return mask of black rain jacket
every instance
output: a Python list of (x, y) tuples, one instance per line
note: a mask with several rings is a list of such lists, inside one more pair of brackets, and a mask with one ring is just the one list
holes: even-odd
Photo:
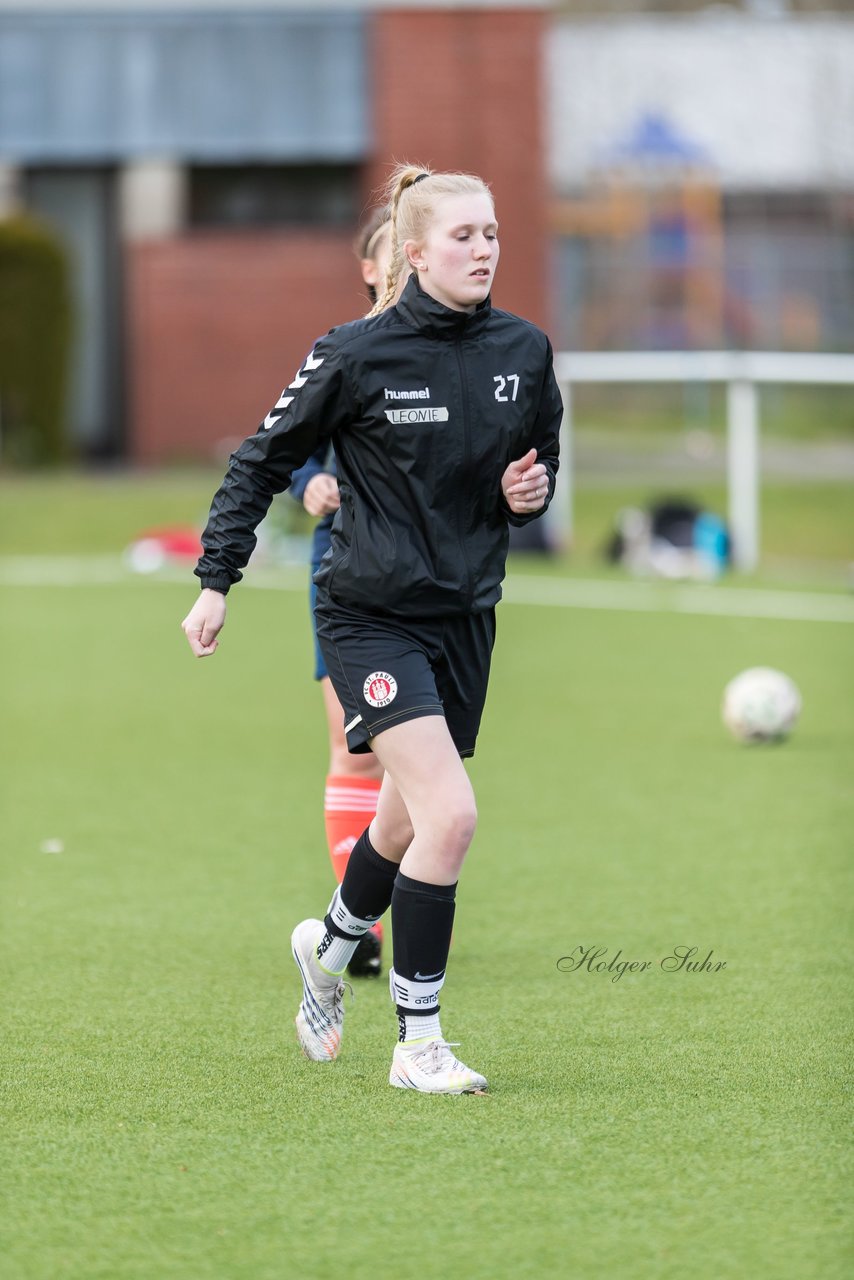
[(366, 611), (411, 616), (447, 616), (490, 609), (500, 598), (508, 543), (508, 523), (523, 524), (534, 517), (511, 514), (500, 489), (505, 467), (534, 447), (547, 472), (549, 502), (554, 494), (562, 404), (552, 365), (552, 350), (546, 335), (531, 323), (491, 306), (489, 298), (471, 314), (448, 309), (423, 291), (412, 276), (398, 304), (379, 315), (346, 323), (319, 340), (256, 434), (248, 438), (231, 457), (228, 472), (213, 501), (196, 572), (203, 585), (225, 592), (239, 579), (255, 545), (255, 532), (274, 495), (287, 487), (292, 473), (325, 441), (332, 441), (337, 459), (341, 504), (332, 529), (332, 545), (314, 579), (336, 601)]

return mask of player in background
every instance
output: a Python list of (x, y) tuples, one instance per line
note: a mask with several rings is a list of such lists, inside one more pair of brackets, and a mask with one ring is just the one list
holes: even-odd
[[(331, 544), (331, 527), (340, 503), (334, 450), (325, 444), (292, 477), (289, 494), (304, 505), (306, 511), (319, 519), (313, 533), (309, 593), (315, 652), (315, 679), (319, 682), (325, 707), (329, 746), (329, 763), (324, 792), (324, 816), (327, 845), (336, 883), (341, 884), (352, 847), (375, 815), (383, 771), (374, 754), (350, 755), (344, 735), (344, 713), (330, 680), (318, 641), (314, 613), (317, 591), (313, 578)], [(384, 288), (390, 257), (388, 209), (376, 208), (359, 231), (354, 248), (373, 305), (376, 301), (378, 286)], [(381, 971), (382, 923), (378, 921), (365, 935), (347, 967), (351, 976), (379, 976)]]

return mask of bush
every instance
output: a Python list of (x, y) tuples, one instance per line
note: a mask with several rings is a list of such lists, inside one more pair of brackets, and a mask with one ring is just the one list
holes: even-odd
[(69, 453), (65, 422), (71, 335), (70, 271), (66, 251), (53, 229), (28, 216), (18, 216), (0, 222), (0, 407), (2, 411), (0, 450), (5, 461), (32, 464), (48, 464), (62, 461)]

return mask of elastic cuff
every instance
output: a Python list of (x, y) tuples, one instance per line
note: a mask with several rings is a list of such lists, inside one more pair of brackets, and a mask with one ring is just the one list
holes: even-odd
[(448, 885), (437, 885), (413, 879), (398, 870), (395, 882), (395, 888), (399, 890), (417, 893), (442, 899), (454, 899), (458, 882)]
[(388, 859), (378, 853), (371, 843), (369, 835), (369, 828), (366, 828), (361, 837), (363, 844), (363, 852), (366, 859), (380, 871), (392, 877), (399, 876), (399, 863)]
[(226, 596), (232, 584), (229, 579), (222, 577), (202, 577), (198, 575), (200, 578), (201, 587), (215, 590)]

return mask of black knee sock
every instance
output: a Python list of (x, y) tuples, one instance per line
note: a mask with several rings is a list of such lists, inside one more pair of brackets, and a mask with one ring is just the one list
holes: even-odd
[(454, 918), (456, 885), (435, 885), (413, 879), (398, 871), (391, 900), (394, 957), (393, 996), (401, 1023), (401, 1036), (403, 1040), (405, 1019), (439, 1014), (438, 995), (444, 980)]
[(353, 936), (355, 930), (350, 920), (374, 922), (380, 919), (391, 903), (394, 884), (398, 871), (398, 864), (380, 856), (372, 846), (366, 829), (358, 839), (350, 855), (342, 883), (333, 900), (324, 922), (329, 932), (339, 936)]

